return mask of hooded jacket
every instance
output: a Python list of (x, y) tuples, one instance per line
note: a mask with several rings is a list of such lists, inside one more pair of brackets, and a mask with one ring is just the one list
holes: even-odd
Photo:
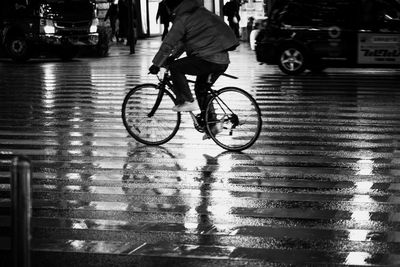
[(239, 45), (239, 42), (231, 29), (221, 18), (200, 5), (199, 0), (184, 0), (174, 9), (173, 16), (175, 16), (171, 29), (164, 39), (159, 50), (153, 59), (153, 64), (160, 67), (171, 54), (176, 56), (181, 52), (186, 51), (188, 56), (196, 56), (215, 63), (220, 63), (218, 58), (226, 56), (229, 64), (229, 60), (227, 51)]

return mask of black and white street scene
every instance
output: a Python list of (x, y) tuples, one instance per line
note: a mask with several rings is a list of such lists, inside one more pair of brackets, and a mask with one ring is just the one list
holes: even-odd
[(0, 0), (0, 267), (51, 267), (117, 267), (308, 266), (400, 266), (400, 0), (81, 0)]

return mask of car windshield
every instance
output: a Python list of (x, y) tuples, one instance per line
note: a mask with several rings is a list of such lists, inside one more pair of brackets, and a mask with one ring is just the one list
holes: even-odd
[(356, 6), (356, 1), (352, 0), (338, 0), (333, 4), (328, 4), (333, 2), (331, 1), (303, 0), (293, 0), (287, 1), (285, 5), (279, 4), (275, 5), (276, 10), (271, 13), (272, 19), (289, 25), (300, 26), (313, 26), (340, 25), (351, 24), (354, 16), (353, 11), (356, 8), (360, 8)]

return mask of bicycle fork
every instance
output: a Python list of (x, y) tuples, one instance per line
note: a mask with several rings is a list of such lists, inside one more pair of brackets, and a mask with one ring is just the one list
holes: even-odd
[[(153, 117), (159, 106), (162, 100), (164, 93), (165, 87), (160, 87), (157, 98), (154, 104), (154, 105), (151, 110), (147, 115), (148, 119), (149, 118)], [(140, 135), (141, 131), (140, 128), (135, 126), (133, 127)]]

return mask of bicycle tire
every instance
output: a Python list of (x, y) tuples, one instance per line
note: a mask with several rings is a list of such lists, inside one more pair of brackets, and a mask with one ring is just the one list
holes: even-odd
[(123, 123), (127, 131), (133, 138), (141, 143), (148, 145), (160, 145), (165, 143), (172, 139), (178, 131), (181, 121), (181, 114), (173, 111), (171, 109), (175, 104), (175, 98), (169, 91), (165, 91), (161, 102), (154, 115), (150, 117), (148, 116), (154, 105), (155, 104), (160, 90), (156, 84), (142, 84), (131, 89), (125, 97), (122, 106), (122, 117)]
[[(236, 87), (226, 87), (216, 91), (216, 95), (212, 96), (207, 103), (206, 114), (214, 113), (216, 116), (206, 116), (206, 130), (208, 134), (215, 143), (221, 147), (229, 151), (241, 151), (248, 148), (254, 144), (259, 137), (262, 127), (262, 120), (261, 111), (255, 99), (248, 92)], [(218, 128), (218, 133), (216, 134), (213, 130), (214, 126)]]

